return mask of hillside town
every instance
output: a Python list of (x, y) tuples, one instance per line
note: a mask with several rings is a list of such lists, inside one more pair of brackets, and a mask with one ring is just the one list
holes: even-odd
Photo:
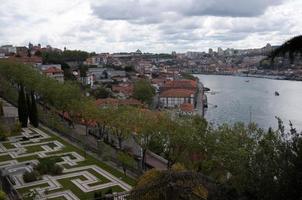
[(87, 95), (93, 95), (99, 90), (105, 94), (95, 98), (103, 98), (109, 98), (105, 102), (110, 103), (112, 98), (119, 99), (113, 103), (132, 104), (138, 104), (133, 98), (134, 84), (137, 80), (142, 79), (146, 80), (155, 88), (155, 95), (150, 103), (153, 109), (170, 109), (175, 111), (179, 114), (196, 114), (198, 110), (202, 110), (207, 104), (203, 88), (202, 80), (198, 80), (189, 74), (199, 73), (264, 77), (273, 78), (300, 80), (302, 76), (301, 62), (299, 60), (292, 64), (286, 59), (279, 59), (273, 67), (266, 67), (271, 62), (266, 58), (272, 50), (277, 47), (269, 44), (262, 48), (256, 49), (223, 49), (219, 47), (215, 52), (212, 48), (207, 52), (195, 52), (163, 54), (142, 53), (140, 50), (128, 53), (89, 53), (82, 51), (71, 51), (71, 50), (55, 48), (48, 45), (43, 48), (40, 44), (36, 45), (29, 43), (28, 46), (22, 46), (4, 45), (0, 47), (0, 59), (6, 59), (33, 66), (43, 74), (57, 80), (62, 83), (66, 80), (76, 80), (82, 84), (85, 88), (89, 88)]
[[(42, 190), (36, 190), (37, 199), (45, 199), (63, 196), (69, 199), (79, 199), (79, 194), (89, 198), (93, 195), (103, 195), (91, 191), (101, 190), (107, 188), (105, 199), (116, 197), (125, 197), (131, 191), (133, 183), (128, 177), (135, 179), (149, 169), (168, 170), (176, 162), (173, 157), (177, 157), (187, 148), (184, 159), (200, 170), (202, 157), (199, 149), (204, 145), (194, 138), (203, 137), (199, 131), (212, 131), (211, 125), (204, 120), (204, 113), (208, 106), (207, 93), (210, 89), (204, 86), (203, 82), (192, 74), (208, 74), (263, 77), (267, 78), (300, 80), (302, 76), (302, 67), (300, 58), (295, 60), (277, 58), (273, 65), (268, 56), (276, 47), (269, 44), (262, 48), (242, 50), (217, 48), (217, 52), (211, 49), (207, 52), (193, 52), (164, 54), (144, 53), (139, 50), (128, 53), (100, 53), (54, 48), (49, 45), (45, 46), (29, 44), (28, 46), (5, 45), (0, 47), (1, 76), (0, 95), (1, 110), (0, 121), (11, 134), (3, 137), (3, 144), (0, 143), (4, 158), (2, 172), (7, 178), (5, 183), (14, 196), (29, 193), (23, 188), (29, 188), (34, 181), (39, 181), (41, 175), (50, 173), (57, 176), (42, 176), (42, 183), (52, 185)], [(59, 185), (57, 180), (86, 175), (86, 181), (79, 181), (76, 186), (82, 189), (80, 193), (74, 187), (71, 191), (57, 192), (57, 188), (69, 188), (71, 184)], [(98, 182), (96, 176), (108, 178), (110, 185), (92, 186)], [(110, 173), (104, 171), (97, 165), (88, 165), (92, 163), (105, 162)], [(76, 173), (65, 174), (70, 168), (65, 166), (72, 166), (74, 170), (81, 170), (80, 175)], [(36, 156), (39, 161), (23, 161), (23, 157)], [(20, 159), (15, 164), (5, 157)], [(70, 152), (70, 143), (79, 149)], [(87, 154), (94, 156), (91, 161), (86, 160)], [(53, 152), (58, 160), (51, 162)], [(87, 175), (89, 171), (95, 171), (93, 175)], [(42, 170), (43, 164), (50, 168)], [(42, 129), (37, 129), (40, 121)], [(28, 108), (21, 111), (22, 105)], [(23, 117), (22, 112), (29, 112)], [(190, 141), (194, 146), (187, 145)], [(84, 153), (78, 150), (84, 148)], [(120, 178), (123, 171), (124, 178)], [(111, 174), (118, 174), (119, 178)], [(185, 148), (181, 143), (186, 143)], [(30, 125), (26, 128), (29, 121)]]

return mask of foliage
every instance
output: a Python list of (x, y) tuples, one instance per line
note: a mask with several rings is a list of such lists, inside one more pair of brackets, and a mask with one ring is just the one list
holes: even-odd
[(97, 99), (102, 98), (109, 98), (111, 96), (111, 92), (107, 89), (105, 87), (99, 86), (101, 87), (98, 87), (92, 91), (92, 95)]
[(34, 127), (38, 127), (39, 123), (38, 112), (36, 103), (36, 99), (33, 91), (31, 91), (31, 103), (29, 109), (29, 118), (30, 122)]
[[(240, 122), (233, 125), (222, 125), (216, 128), (206, 122), (202, 117), (172, 117), (165, 114), (144, 109), (128, 107), (108, 107), (96, 109), (94, 100), (82, 95), (78, 87), (68, 82), (61, 84), (37, 73), (28, 66), (16, 64), (9, 64), (0, 60), (0, 87), (2, 91), (8, 91), (10, 99), (16, 99), (15, 91), (17, 85), (22, 83), (27, 91), (35, 91), (41, 102), (48, 107), (37, 107), (45, 110), (40, 115), (41, 119), (57, 129), (63, 129), (66, 134), (70, 133), (59, 119), (56, 111), (68, 111), (71, 117), (80, 115), (83, 119), (96, 121), (102, 130), (108, 130), (118, 138), (120, 148), (122, 148), (122, 142), (132, 134), (143, 150), (143, 162), (145, 158), (146, 152), (155, 146), (168, 161), (170, 170), (166, 172), (158, 172), (159, 178), (148, 180), (154, 182), (141, 187), (140, 192), (148, 191), (144, 189), (152, 186), (151, 191), (162, 189), (160, 194), (166, 194), (169, 183), (175, 183), (179, 190), (184, 189), (180, 186), (189, 187), (190, 194), (205, 196), (215, 194), (216, 182), (223, 186), (227, 185), (231, 188), (218, 187), (218, 191), (224, 192), (226, 199), (251, 199), (255, 200), (290, 199), (299, 199), (301, 195), (301, 172), (302, 148), (301, 135), (291, 126), (290, 132), (286, 133), (283, 125), (279, 119), (279, 130), (263, 130), (252, 124), (246, 126)], [(174, 163), (181, 163), (189, 171), (173, 170)], [(200, 181), (205, 180), (201, 173), (216, 181), (196, 182), (193, 188), (189, 180)], [(210, 188), (203, 184), (210, 182)], [(178, 185), (179, 181), (183, 181), (184, 185)], [(49, 167), (42, 167), (44, 172)], [(205, 192), (205, 188), (210, 189)]]
[(127, 72), (134, 72), (135, 71), (135, 67), (132, 65), (129, 65), (125, 66), (124, 70)]
[(155, 90), (152, 85), (148, 81), (144, 80), (137, 80), (139, 81), (135, 82), (134, 87), (133, 97), (141, 101), (150, 105), (152, 103), (153, 97), (155, 94)]
[(43, 63), (50, 63), (61, 64), (65, 62), (72, 61), (76, 61), (78, 62), (86, 60), (89, 57), (89, 53), (85, 52), (86, 51), (70, 50), (66, 50), (68, 51), (58, 52), (54, 51), (50, 52), (43, 52), (42, 55)]
[(188, 73), (182, 73), (182, 76), (184, 79), (195, 80), (199, 78), (195, 77), (192, 75)]
[(23, 179), (25, 183), (27, 183), (31, 182), (36, 181), (38, 180), (40, 176), (39, 172), (38, 172), (35, 170), (31, 172), (26, 171), (23, 175)]
[(37, 196), (37, 192), (34, 190), (29, 192), (25, 194), (24, 194), (22, 198), (24, 199), (22, 200), (35, 200)]
[(21, 125), (18, 121), (11, 129), (11, 135), (19, 135), (17, 134), (21, 133), (22, 129)]
[(0, 101), (0, 117), (3, 116), (4, 116), (3, 103), (4, 102)]
[(119, 153), (118, 151), (117, 158), (117, 159), (120, 163), (123, 169), (124, 173), (125, 176), (126, 174), (127, 167), (129, 167), (134, 168), (136, 163), (132, 156), (131, 156), (128, 154), (120, 151)]
[(39, 159), (39, 163), (35, 168), (41, 175), (46, 174), (54, 175), (58, 175), (62, 173), (63, 169), (62, 167), (56, 164), (56, 162), (60, 161), (59, 158), (53, 158), (49, 157), (51, 158), (43, 158)]
[(172, 199), (178, 200), (183, 199), (218, 199), (229, 199), (220, 193), (218, 189), (223, 186), (220, 186), (208, 177), (205, 176), (199, 173), (187, 171), (178, 165), (177, 167), (172, 167), (171, 170), (162, 171), (154, 169), (147, 171), (138, 181), (137, 185), (131, 193), (130, 199), (144, 199), (157, 200), (161, 199), (165, 200)]
[(20, 85), (19, 93), (18, 104), (18, 112), (19, 120), (21, 124), (22, 127), (27, 127), (28, 119), (28, 106), (27, 101), (26, 99), (23, 85)]
[(301, 56), (302, 52), (302, 35), (301, 35), (299, 36), (294, 37), (287, 41), (279, 47), (273, 51), (269, 57), (270, 57), (272, 61), (278, 56), (283, 56), (284, 58), (287, 53), (291, 61), (293, 61), (296, 55), (297, 56), (299, 53)]
[(94, 200), (102, 200), (103, 199), (103, 195), (101, 191), (99, 192), (95, 192), (94, 195)]
[(5, 200), (6, 199), (6, 195), (4, 191), (0, 190), (0, 200)]

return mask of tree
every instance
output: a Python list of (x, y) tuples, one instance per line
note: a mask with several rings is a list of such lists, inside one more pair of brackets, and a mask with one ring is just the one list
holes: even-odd
[(112, 134), (116, 136), (118, 140), (118, 145), (119, 149), (123, 149), (122, 142), (129, 137), (132, 131), (132, 127), (131, 124), (133, 124), (133, 112), (134, 108), (127, 106), (118, 106), (117, 108), (113, 108), (113, 113), (111, 121), (110, 120)]
[(26, 99), (23, 85), (21, 83), (19, 91), (18, 104), (18, 112), (19, 120), (20, 122), (22, 127), (27, 127), (28, 119), (28, 108)]
[(34, 91), (31, 91), (31, 102), (29, 112), (30, 110), (29, 114), (29, 118), (30, 122), (34, 127), (38, 127), (39, 125), (38, 111), (37, 108), (36, 101), (34, 93)]
[(137, 80), (139, 81), (135, 82), (134, 87), (133, 97), (141, 101), (150, 105), (152, 103), (153, 97), (155, 94), (155, 90), (152, 85), (148, 81), (144, 80)]
[(135, 200), (138, 199), (161, 200), (170, 200), (168, 199), (178, 200), (182, 199), (185, 200), (206, 199), (217, 200), (221, 200), (236, 199), (229, 193), (229, 189), (225, 185), (220, 185), (211, 178), (199, 173), (188, 171), (180, 167), (173, 167), (169, 170), (161, 171), (154, 169), (147, 171), (144, 175), (140, 177), (137, 184), (133, 190), (131, 191), (130, 198)]
[(120, 151), (119, 153), (118, 151), (117, 158), (121, 165), (124, 172), (125, 177), (126, 175), (127, 167), (132, 167), (132, 169), (135, 165), (136, 164), (134, 159), (133, 158), (133, 157), (126, 153)]
[(109, 90), (104, 87), (100, 86), (102, 87), (99, 87), (92, 91), (92, 95), (96, 98), (98, 99), (101, 98), (107, 98), (111, 96), (111, 94)]
[(0, 117), (3, 116), (4, 116), (3, 103), (4, 102), (0, 101)]
[(166, 115), (162, 113), (158, 112), (153, 112), (149, 110), (145, 109), (141, 110), (136, 110), (133, 114), (134, 117), (135, 115), (135, 120), (133, 121), (133, 125), (134, 125), (133, 129), (135, 133), (135, 141), (139, 144), (142, 149), (142, 168), (145, 169), (146, 157), (147, 150), (149, 150), (155, 137), (159, 136), (161, 132), (162, 128), (162, 124), (165, 120)]
[(301, 55), (302, 53), (302, 35), (294, 37), (293, 38), (289, 40), (284, 43), (279, 47), (273, 51), (269, 57), (270, 57), (272, 61), (278, 56), (283, 56), (283, 57), (287, 54), (288, 54), (291, 61), (293, 61), (295, 56), (299, 54)]

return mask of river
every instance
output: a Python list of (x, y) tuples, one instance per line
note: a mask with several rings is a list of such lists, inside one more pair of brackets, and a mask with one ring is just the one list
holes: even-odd
[[(215, 75), (196, 75), (203, 84), (212, 90), (207, 94), (208, 100), (208, 108), (205, 113), (205, 118), (209, 121), (216, 125), (224, 123), (232, 124), (238, 121), (248, 123), (251, 121), (257, 123), (259, 127), (264, 128), (272, 127), (277, 128), (277, 122), (275, 116), (280, 117), (286, 125), (291, 121), (298, 130), (302, 131), (302, 82), (282, 80), (276, 80), (259, 78), (231, 76)], [(275, 91), (279, 92), (280, 96), (275, 96)]]

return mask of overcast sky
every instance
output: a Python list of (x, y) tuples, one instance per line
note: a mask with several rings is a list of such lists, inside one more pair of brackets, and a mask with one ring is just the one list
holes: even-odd
[(55, 47), (63, 48), (65, 46), (69, 49), (79, 49), (100, 52), (116, 52), (141, 50), (145, 52), (170, 52), (174, 50), (178, 52), (195, 51), (203, 51), (209, 48), (250, 48), (263, 47), (266, 43), (279, 44), (291, 37), (302, 33), (302, 0), (0, 0), (0, 45), (8, 44), (21, 45), (26, 45), (30, 42), (44, 45), (49, 44)]

